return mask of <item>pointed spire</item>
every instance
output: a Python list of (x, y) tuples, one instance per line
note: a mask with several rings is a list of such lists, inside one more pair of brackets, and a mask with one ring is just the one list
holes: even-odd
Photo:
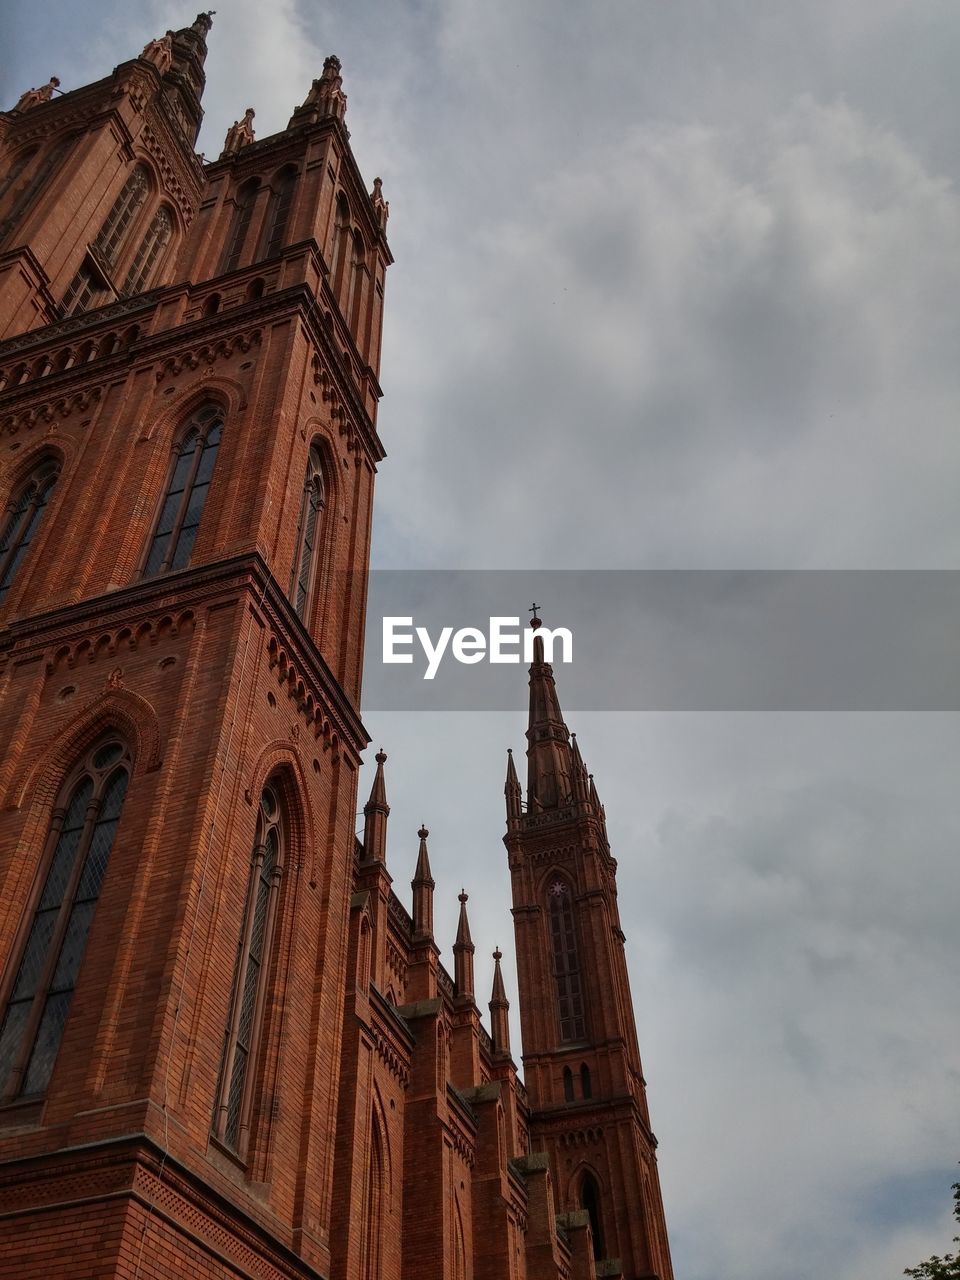
[(374, 178), (372, 190), (370, 196), (380, 228), (385, 229), (389, 216), (389, 202), (384, 199), (382, 189), (382, 180), (379, 176)]
[[(212, 26), (213, 10), (198, 14), (192, 25), (167, 34), (159, 41), (151, 43), (162, 47), (170, 36), (168, 63), (167, 51), (163, 52), (158, 47), (154, 52), (165, 66), (162, 72), (165, 96), (172, 106), (174, 117), (184, 130), (191, 144), (195, 144), (203, 115), (201, 101), (205, 84), (204, 64), (207, 52), (206, 38)], [(147, 56), (148, 45), (141, 56)]]
[[(527, 734), (528, 746), (527, 753), (528, 763), (527, 786), (528, 810), (532, 812), (557, 808), (572, 799), (572, 763), (568, 731), (561, 712), (555, 685), (552, 666), (545, 661), (543, 639), (537, 634), (534, 640), (534, 657), (529, 672), (529, 717)], [(541, 627), (541, 619), (535, 615), (530, 625), (536, 632)]]
[(507, 998), (500, 963), (503, 955), (498, 948), (492, 953), (495, 965), (491, 998), (489, 1005), (494, 1052), (499, 1055), (510, 1056), (509, 1012), (509, 1002)]
[(220, 159), (235, 154), (243, 147), (255, 141), (255, 134), (252, 122), (255, 116), (255, 111), (253, 107), (247, 107), (243, 119), (239, 121), (235, 120), (232, 126), (228, 129)]
[(331, 55), (325, 59), (321, 76), (313, 81), (309, 92), (303, 104), (295, 109), (289, 127), (295, 123), (314, 123), (329, 117), (342, 121), (346, 110), (347, 98), (342, 89), (341, 63), (338, 57)]
[(588, 773), (579, 748), (575, 731), (571, 736), (574, 791), (576, 799), (582, 803), (588, 800)]
[(504, 790), (506, 805), (506, 811), (508, 826), (516, 823), (522, 816), (522, 790), (516, 770), (512, 750), (508, 747), (508, 757), (506, 778)]
[(435, 883), (432, 877), (427, 846), (428, 829), (422, 825), (418, 833), (420, 841), (418, 858), (414, 877), (411, 883), (413, 894), (413, 932), (416, 937), (433, 937), (433, 896)]
[(609, 839), (606, 826), (605, 813), (605, 809), (600, 800), (594, 780), (593, 775), (589, 774), (589, 800), (596, 816), (599, 820), (601, 830), (604, 842), (609, 846)]
[(462, 890), (459, 895), (460, 913), (456, 941), (453, 948), (455, 964), (455, 988), (457, 996), (472, 999), (474, 998), (474, 983), (473, 960), (475, 947), (472, 942), (466, 908), (468, 894)]
[(168, 29), (163, 36), (153, 39), (146, 44), (140, 54), (140, 58), (154, 64), (162, 77), (170, 67), (173, 60), (173, 43), (176, 32)]
[(364, 807), (365, 820), (363, 845), (365, 859), (386, 862), (386, 829), (390, 808), (387, 802), (383, 767), (388, 757), (381, 749), (375, 756), (377, 767), (369, 799)]

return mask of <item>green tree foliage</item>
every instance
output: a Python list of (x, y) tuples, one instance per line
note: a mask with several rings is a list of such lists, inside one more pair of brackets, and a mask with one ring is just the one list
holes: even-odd
[[(904, 1274), (914, 1280), (960, 1280), (960, 1253), (947, 1254), (942, 1257), (933, 1256), (915, 1268), (906, 1269)], [(954, 1216), (960, 1224), (960, 1183), (955, 1183), (953, 1187), (954, 1197)], [(954, 1238), (954, 1243), (960, 1245), (960, 1235)]]

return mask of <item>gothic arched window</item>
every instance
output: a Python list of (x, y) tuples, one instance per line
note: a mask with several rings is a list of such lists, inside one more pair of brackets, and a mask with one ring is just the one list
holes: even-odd
[(287, 226), (291, 210), (297, 175), (296, 168), (286, 166), (273, 180), (261, 242), (261, 247), (257, 260), (269, 259), (279, 254), (284, 246)]
[(570, 1102), (574, 1101), (574, 1090), (573, 1075), (569, 1065), (563, 1068), (563, 1088), (565, 1101)]
[(310, 450), (304, 485), (298, 528), (293, 587), (295, 609), (300, 620), (306, 620), (313, 589), (320, 544), (319, 531), (320, 513), (324, 505), (324, 489), (321, 454), (318, 445), (313, 445)]
[(582, 1179), (580, 1199), (582, 1208), (587, 1211), (590, 1221), (593, 1240), (593, 1251), (595, 1260), (599, 1260), (604, 1257), (603, 1246), (602, 1224), (600, 1213), (600, 1195), (596, 1180), (590, 1172), (585, 1172)]
[(592, 1098), (592, 1087), (590, 1070), (588, 1065), (585, 1063), (580, 1066), (581, 1094), (582, 1098), (587, 1099)]
[(111, 738), (89, 752), (54, 810), (46, 848), (44, 882), (34, 904), (32, 918), (12, 981), (4, 990), (5, 1011), (0, 1032), (0, 1102), (42, 1095), (47, 1088), (59, 1048), (87, 938), (115, 836), (131, 769), (130, 754), (121, 742)]
[(158, 259), (172, 236), (173, 224), (171, 215), (167, 207), (162, 205), (157, 210), (131, 264), (121, 290), (123, 295), (128, 296), (143, 291), (150, 279)]
[(350, 213), (349, 205), (345, 195), (341, 192), (336, 199), (336, 216), (329, 277), (330, 284), (334, 291), (339, 293), (343, 271), (349, 256), (349, 245), (351, 238)]
[(549, 885), (549, 916), (559, 1014), (561, 1041), (577, 1041), (585, 1038), (585, 1029), (582, 990), (572, 900), (571, 887), (567, 880), (558, 876)]
[(245, 1154), (249, 1136), (257, 1055), (262, 1027), (274, 927), (276, 918), (283, 854), (283, 828), (280, 801), (274, 788), (268, 784), (261, 795), (241, 936), (238, 947), (230, 1020), (227, 1027), (215, 1126), (216, 1135), (241, 1155)]
[(363, 1280), (380, 1280), (381, 1270), (385, 1168), (383, 1142), (378, 1121), (375, 1116), (372, 1121), (370, 1162), (368, 1172), (368, 1184), (365, 1210), (364, 1253), (362, 1265)]
[(167, 489), (143, 572), (147, 576), (185, 567), (189, 562), (196, 539), (219, 447), (223, 424), (223, 413), (217, 406), (207, 406), (194, 416), (183, 438), (173, 464)]
[(0, 532), (0, 600), (1, 604), (31, 543), (60, 472), (59, 461), (47, 456), (34, 469), (27, 480), (15, 494), (7, 510)]
[(131, 221), (146, 199), (149, 188), (148, 171), (142, 163), (133, 170), (116, 199), (94, 242), (108, 265), (113, 266), (116, 262), (125, 233)]
[(259, 178), (252, 178), (240, 187), (235, 198), (234, 212), (226, 241), (221, 271), (225, 273), (236, 269), (240, 262), (244, 244), (251, 220), (260, 184)]

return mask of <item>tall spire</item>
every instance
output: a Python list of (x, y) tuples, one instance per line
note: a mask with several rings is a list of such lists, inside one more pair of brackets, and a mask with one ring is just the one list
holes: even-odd
[(462, 890), (459, 895), (460, 913), (456, 941), (453, 948), (455, 964), (455, 989), (458, 997), (474, 998), (474, 974), (473, 959), (475, 948), (471, 937), (466, 908), (468, 894)]
[(493, 953), (495, 965), (491, 998), (489, 1005), (493, 1045), (495, 1054), (510, 1056), (509, 1016), (509, 1002), (506, 995), (500, 963), (502, 955), (498, 947)]
[(413, 932), (416, 937), (433, 937), (433, 895), (435, 886), (430, 867), (427, 845), (428, 829), (422, 825), (418, 833), (420, 841), (418, 858), (414, 877), (411, 883), (413, 894)]
[[(141, 56), (155, 62), (162, 75), (165, 95), (172, 107), (174, 116), (183, 125), (191, 145), (196, 141), (203, 115), (200, 103), (205, 85), (204, 64), (207, 52), (206, 38), (212, 26), (213, 11), (199, 13), (191, 26), (167, 34), (159, 40), (148, 45)], [(166, 46), (161, 54), (160, 46)]]
[[(528, 746), (527, 798), (529, 812), (554, 809), (568, 802), (573, 796), (573, 771), (568, 730), (562, 715), (557, 695), (552, 666), (545, 661), (542, 637), (536, 635), (534, 641), (534, 659), (529, 671), (529, 717), (527, 734)], [(537, 631), (541, 624), (539, 617), (534, 617), (531, 626)]]
[(365, 859), (386, 862), (386, 829), (390, 808), (387, 802), (383, 767), (387, 757), (381, 749), (375, 756), (377, 767), (369, 798), (364, 808), (364, 837), (363, 842)]

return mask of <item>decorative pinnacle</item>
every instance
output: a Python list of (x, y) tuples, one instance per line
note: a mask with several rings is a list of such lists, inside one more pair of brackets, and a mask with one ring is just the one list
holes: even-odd
[(458, 899), (461, 904), (465, 904), (468, 900), (469, 896), (462, 888), (460, 894), (458, 895)]
[(534, 630), (540, 629), (542, 621), (538, 615), (538, 611), (541, 606), (534, 601), (528, 610), (532, 615), (529, 626)]
[(421, 840), (425, 840), (429, 835), (429, 831), (423, 824), (418, 832), (418, 836)]
[(497, 964), (502, 960), (502, 953), (497, 945), (493, 953), (493, 958)]
[(385, 763), (387, 759), (387, 755), (386, 754), (381, 747), (375, 755), (375, 759), (376, 763), (381, 764)]

